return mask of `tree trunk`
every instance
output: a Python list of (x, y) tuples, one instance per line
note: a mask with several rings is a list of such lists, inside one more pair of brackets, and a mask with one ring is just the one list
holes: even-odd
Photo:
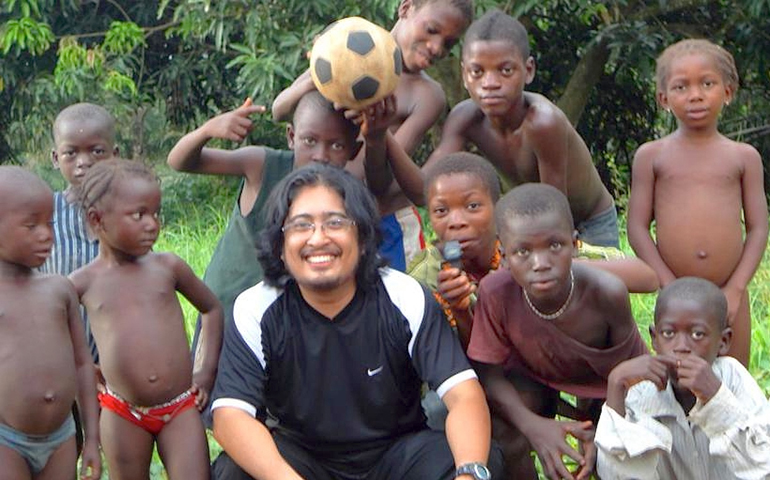
[(564, 91), (557, 104), (565, 113), (573, 125), (577, 125), (588, 101), (593, 88), (598, 82), (604, 71), (604, 67), (609, 58), (610, 52), (607, 39), (603, 38), (597, 42), (592, 42), (578, 63)]

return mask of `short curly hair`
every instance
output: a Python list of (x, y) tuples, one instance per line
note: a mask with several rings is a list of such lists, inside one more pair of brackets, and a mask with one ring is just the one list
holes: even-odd
[(727, 86), (731, 88), (733, 93), (737, 91), (739, 84), (739, 77), (733, 56), (726, 50), (720, 46), (704, 39), (685, 39), (673, 44), (666, 48), (656, 60), (656, 87), (658, 93), (663, 93), (670, 76), (673, 62), (680, 57), (691, 54), (702, 54), (711, 58)]
[(718, 329), (722, 330), (727, 327), (727, 300), (722, 290), (710, 281), (695, 277), (682, 277), (672, 282), (662, 289), (657, 299), (654, 311), (654, 319), (656, 323), (667, 309), (672, 299), (683, 299), (695, 301), (716, 320)]
[(283, 289), (292, 278), (282, 260), (282, 255), (285, 238), (282, 229), (294, 200), (302, 189), (315, 186), (325, 186), (335, 191), (342, 198), (346, 213), (356, 223), (360, 255), (356, 277), (358, 288), (369, 288), (376, 284), (380, 267), (384, 266), (385, 262), (378, 252), (381, 241), (379, 226), (379, 216), (375, 199), (363, 183), (341, 168), (319, 163), (312, 163), (292, 172), (276, 185), (268, 200), (264, 227), (257, 241), (257, 257), (263, 269), (265, 282), (269, 285)]
[(53, 135), (55, 143), (58, 143), (60, 130), (62, 123), (69, 122), (88, 123), (88, 125), (94, 125), (98, 124), (102, 133), (106, 134), (111, 143), (115, 141), (115, 119), (105, 108), (99, 105), (88, 103), (77, 103), (67, 106), (57, 114), (53, 124)]
[(501, 195), (501, 189), (500, 180), (497, 172), (490, 162), (478, 155), (467, 152), (457, 152), (446, 156), (439, 161), (427, 167), (425, 172), (424, 193), (427, 200), (429, 189), (440, 177), (448, 175), (457, 175), (462, 174), (476, 177), (481, 181), (494, 203), (498, 201)]
[(22, 195), (31, 195), (42, 193), (49, 196), (53, 199), (53, 193), (49, 186), (39, 177), (30, 171), (20, 166), (6, 165), (0, 165), (0, 199), (3, 206), (8, 208), (0, 209), (0, 218), (8, 212), (12, 212), (14, 207), (8, 205), (8, 202), (16, 199), (27, 198)]
[(493, 8), (472, 23), (465, 34), (463, 52), (475, 41), (504, 41), (509, 43), (517, 49), (523, 59), (526, 60), (530, 55), (530, 48), (527, 30), (522, 23), (499, 9)]
[(502, 239), (510, 230), (509, 221), (515, 217), (536, 217), (547, 213), (554, 212), (570, 225), (573, 225), (573, 217), (567, 197), (558, 189), (550, 185), (542, 183), (525, 183), (512, 189), (498, 201), (495, 207), (495, 216), (497, 229)]

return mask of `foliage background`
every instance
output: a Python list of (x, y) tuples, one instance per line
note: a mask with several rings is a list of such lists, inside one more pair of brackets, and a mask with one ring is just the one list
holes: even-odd
[[(57, 112), (70, 103), (88, 101), (104, 105), (118, 118), (118, 144), (123, 155), (156, 164), (163, 176), (165, 230), (157, 249), (178, 252), (201, 276), (232, 206), (234, 181), (220, 178), (172, 174), (162, 167), (167, 153), (180, 136), (214, 115), (240, 105), (247, 95), (266, 105), (308, 65), (305, 56), (314, 36), (330, 21), (358, 14), (389, 28), (395, 22), (396, 0), (0, 0), (0, 163), (14, 162), (35, 168), (56, 187), (63, 187), (60, 176), (50, 170), (51, 125)], [(666, 45), (686, 36), (706, 37), (726, 47), (735, 56), (742, 81), (736, 100), (722, 115), (721, 131), (731, 137), (755, 145), (765, 161), (765, 190), (770, 192), (770, 34), (770, 0), (541, 0), (475, 0), (477, 14), (495, 6), (520, 18), (528, 29), (538, 70), (530, 89), (544, 94), (562, 106), (588, 144), (600, 173), (622, 207), (627, 197), (633, 153), (641, 142), (666, 134), (675, 127), (674, 121), (656, 108), (654, 96), (654, 59)], [(770, 393), (770, 262), (767, 255), (750, 288), (754, 321), (751, 371), (766, 391)], [(459, 48), (428, 71), (443, 84), (451, 107), (466, 96), (459, 76)], [(265, 116), (258, 118), (246, 143), (284, 147), (284, 128)], [(631, 302), (643, 333), (650, 321), (654, 297), (636, 295)], [(433, 130), (415, 156), (417, 162), (424, 160), (437, 139), (438, 129)], [(152, 478), (163, 478), (162, 467), (155, 461)], [(195, 318), (188, 305), (188, 320)]]
[[(105, 104), (119, 119), (119, 145), (124, 156), (161, 163), (177, 138), (215, 114), (238, 106), (247, 95), (266, 105), (308, 65), (305, 56), (314, 36), (333, 19), (358, 14), (387, 27), (394, 23), (398, 0), (149, 0), (2, 0), (0, 12), (0, 162), (46, 163), (52, 143), (49, 126), (59, 109), (78, 100)], [(478, 14), (494, 6), (519, 17), (528, 28), (539, 72), (530, 88), (558, 101), (588, 143), (604, 181), (620, 199), (628, 190), (630, 166), (637, 145), (671, 130), (675, 123), (656, 108), (653, 89), (654, 59), (667, 44), (686, 36), (705, 36), (721, 44), (735, 55), (742, 81), (737, 100), (724, 112), (721, 128), (728, 136), (754, 144), (766, 159), (765, 180), (770, 187), (770, 58), (770, 0), (619, 0), (615, 1), (565, 0), (475, 0)], [(466, 96), (459, 77), (458, 49), (429, 72), (444, 85), (451, 106)], [(258, 119), (248, 142), (279, 147), (285, 145), (283, 129), (266, 115)], [(434, 130), (414, 158), (423, 161), (438, 135)]]

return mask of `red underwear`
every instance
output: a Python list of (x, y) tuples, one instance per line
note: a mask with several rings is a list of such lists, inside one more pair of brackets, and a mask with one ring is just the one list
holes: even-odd
[(142, 428), (156, 437), (160, 432), (174, 417), (190, 408), (195, 408), (196, 395), (189, 390), (184, 392), (170, 401), (162, 404), (150, 407), (141, 407), (133, 405), (108, 389), (98, 392), (98, 397), (101, 407), (115, 413), (121, 417)]

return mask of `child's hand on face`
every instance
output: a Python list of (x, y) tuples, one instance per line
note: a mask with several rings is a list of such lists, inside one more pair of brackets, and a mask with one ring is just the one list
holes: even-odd
[(470, 308), (470, 295), (475, 292), (476, 288), (465, 273), (458, 268), (450, 267), (448, 268), (442, 268), (438, 273), (438, 279), (437, 290), (452, 308), (458, 310), (464, 310)]
[(669, 372), (675, 368), (677, 363), (674, 357), (667, 355), (643, 355), (627, 360), (621, 363), (613, 369), (608, 379), (608, 383), (622, 385), (626, 391), (636, 384), (646, 380), (650, 381), (656, 385), (657, 389), (661, 391), (665, 389), (669, 378)]
[(193, 384), (191, 391), (192, 394), (196, 395), (195, 403), (196, 407), (199, 411), (203, 411), (206, 407), (208, 403), (209, 397), (208, 390), (203, 388), (197, 384)]
[(266, 110), (264, 106), (258, 105), (252, 105), (252, 98), (248, 98), (241, 106), (236, 109), (217, 116), (207, 121), (202, 128), (205, 129), (206, 134), (213, 138), (227, 139), (239, 142), (243, 141), (253, 125), (249, 117), (255, 113), (262, 113)]
[(675, 368), (678, 379), (678, 384), (682, 387), (689, 389), (701, 403), (706, 404), (717, 393), (721, 386), (721, 382), (713, 372), (711, 364), (704, 359), (694, 354), (689, 354), (677, 358)]
[(98, 480), (101, 476), (101, 457), (98, 446), (98, 442), (86, 440), (83, 447), (82, 456), (80, 477), (84, 480)]

